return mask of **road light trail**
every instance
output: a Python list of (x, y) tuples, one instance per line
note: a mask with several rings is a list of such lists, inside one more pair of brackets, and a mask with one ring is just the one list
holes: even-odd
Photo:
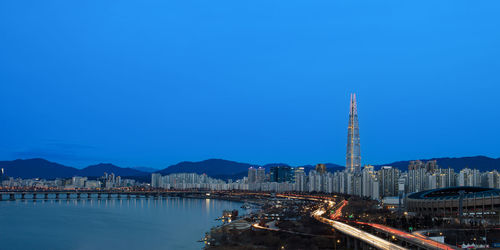
[[(336, 221), (322, 217), (322, 216), (326, 211), (322, 209), (318, 209), (312, 213), (313, 217), (322, 222), (330, 225), (334, 228), (341, 232), (350, 236), (356, 238), (365, 242), (380, 249), (406, 250), (406, 248), (400, 246), (378, 237), (346, 224)], [(343, 203), (337, 210), (335, 214), (341, 210), (347, 203)]]
[(370, 226), (391, 234), (396, 235), (409, 241), (411, 241), (419, 244), (423, 246), (434, 248), (449, 250), (456, 249), (452, 247), (442, 243), (432, 240), (424, 236), (420, 235), (415, 235), (399, 230), (386, 226), (380, 224), (372, 223), (361, 222), (357, 221), (356, 223)]
[[(340, 231), (362, 240), (377, 247), (385, 249), (407, 249), (383, 239), (346, 224), (336, 221), (342, 215), (342, 209), (349, 203), (345, 200), (339, 204), (337, 209), (330, 215), (330, 220), (321, 216), (327, 211), (319, 209), (312, 213), (313, 217), (322, 222), (330, 225)], [(359, 224), (368, 225), (408, 241), (429, 248), (434, 248), (448, 250), (457, 249), (445, 244), (441, 243), (420, 235), (413, 235), (409, 233), (382, 225), (381, 224), (360, 222), (356, 221)], [(334, 205), (333, 201), (329, 200), (330, 206)], [(290, 198), (296, 198), (298, 197), (293, 197), (287, 196)], [(317, 199), (321, 197), (313, 197)]]

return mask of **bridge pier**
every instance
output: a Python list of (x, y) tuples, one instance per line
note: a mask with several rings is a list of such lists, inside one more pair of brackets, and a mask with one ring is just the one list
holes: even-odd
[(25, 198), (25, 193), (22, 193), (21, 196), (21, 200), (24, 200)]
[(48, 193), (44, 193), (44, 199), (47, 200), (48, 200)]
[(127, 195), (127, 199), (130, 199), (131, 197), (130, 193), (127, 193), (126, 197)]
[(55, 199), (58, 200), (59, 200), (59, 193), (56, 193), (55, 195)]
[(10, 195), (9, 193), (9, 199), (12, 201), (16, 200), (15, 199), (15, 194), (11, 193)]
[(98, 199), (101, 199), (101, 193), (98, 193), (97, 196)]
[(81, 198), (81, 194), (79, 193), (77, 193), (77, 199), (80, 200)]
[(91, 193), (87, 193), (87, 199), (91, 199), (91, 195), (93, 195)]
[(111, 196), (111, 192), (110, 194), (109, 192), (107, 198), (109, 199), (113, 198)]
[(361, 242), (361, 249), (364, 250), (369, 250), (370, 248), (371, 247), (367, 244), (363, 242)]
[(37, 194), (35, 193), (33, 193), (33, 200), (36, 200), (37, 198)]
[(119, 192), (117, 195), (117, 199), (120, 199), (121, 198), (121, 194)]
[(66, 199), (70, 199), (70, 193), (66, 193)]
[(0, 201), (4, 200), (3, 199), (3, 194), (0, 193)]

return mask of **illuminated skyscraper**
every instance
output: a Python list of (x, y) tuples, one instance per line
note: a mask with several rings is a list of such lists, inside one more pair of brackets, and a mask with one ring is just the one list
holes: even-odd
[(293, 177), (292, 174), (291, 167), (287, 166), (275, 166), (270, 168), (270, 181), (273, 182), (279, 182), (277, 183), (286, 182), (291, 182)]
[(250, 167), (248, 170), (248, 182), (251, 183), (256, 183), (257, 181), (257, 171), (254, 167)]
[(266, 177), (265, 173), (265, 169), (263, 167), (259, 167), (257, 170), (257, 176), (256, 178), (258, 183), (266, 182), (265, 181)]
[(351, 94), (350, 110), (349, 114), (348, 133), (347, 143), (346, 166), (346, 170), (351, 173), (359, 173), (361, 165), (360, 146), (360, 142), (359, 129), (357, 109), (356, 96), (355, 94)]
[(304, 167), (299, 167), (294, 170), (295, 187), (295, 191), (303, 192), (306, 191), (306, 177), (304, 169)]

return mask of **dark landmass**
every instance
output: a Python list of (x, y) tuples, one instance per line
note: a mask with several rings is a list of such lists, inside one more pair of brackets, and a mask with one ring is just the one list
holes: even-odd
[(27, 179), (30, 178), (43, 178), (47, 179), (60, 178), (66, 178), (78, 175), (79, 170), (75, 168), (66, 166), (56, 163), (48, 161), (44, 159), (37, 158), (33, 159), (22, 160), (20, 159), (12, 161), (0, 161), (0, 168), (4, 168), (5, 174), (8, 176), (16, 178), (19, 177)]
[(81, 169), (79, 169), (48, 161), (44, 159), (37, 158), (33, 159), (20, 160), (22, 159), (11, 161), (0, 161), (0, 168), (4, 168), (5, 174), (8, 176), (16, 178), (42, 178), (46, 179), (65, 178), (69, 178), (75, 176), (83, 176), (94, 177), (103, 176), (105, 172), (110, 174), (113, 173), (117, 176), (147, 176), (148, 173), (129, 168), (123, 168), (110, 164), (100, 164), (94, 165)]
[(131, 168), (142, 172), (152, 173), (158, 171), (158, 169), (149, 167), (133, 167)]
[[(161, 170), (144, 167), (127, 168), (114, 165), (101, 163), (80, 169), (45, 160), (40, 158), (33, 159), (21, 159), (10, 161), (0, 161), (0, 168), (4, 168), (6, 175), (15, 178), (42, 178), (46, 179), (67, 178), (74, 176), (84, 176), (93, 177), (102, 176), (104, 172), (113, 173), (118, 176), (127, 177), (132, 177), (139, 180), (148, 180), (152, 172), (159, 173), (163, 175), (175, 173), (188, 173), (206, 174), (211, 177), (226, 180), (230, 179), (235, 180), (240, 179), (247, 175), (249, 166), (259, 167), (259, 165), (238, 162), (220, 159), (212, 159), (196, 162), (184, 161)], [(443, 168), (451, 167), (457, 171), (466, 167), (473, 168), (483, 171), (500, 170), (500, 158), (491, 158), (483, 156), (475, 156), (473, 157), (422, 159), (422, 161), (437, 160), (437, 164)], [(398, 161), (392, 163), (376, 165), (375, 167), (379, 168), (386, 165), (395, 167), (402, 170), (407, 170), (409, 161)], [(332, 172), (344, 170), (344, 166), (331, 163), (325, 163), (328, 171)], [(267, 172), (272, 166), (290, 166), (284, 163), (272, 163), (263, 165)], [(315, 168), (315, 165), (303, 165), (306, 173)]]
[(100, 163), (100, 164), (89, 166), (85, 168), (80, 170), (79, 173), (82, 176), (101, 176), (105, 173), (103, 172), (109, 173), (107, 174), (113, 173), (118, 176), (140, 176), (145, 175), (145, 172), (130, 168), (123, 168), (116, 166), (112, 164)]
[(168, 167), (164, 169), (156, 172), (164, 175), (174, 173), (189, 173), (206, 174), (209, 176), (222, 175), (226, 175), (230, 176), (242, 173), (247, 172), (250, 167), (255, 165), (220, 159), (209, 159), (203, 161), (195, 162), (185, 161)]
[[(449, 167), (457, 171), (467, 167), (470, 168), (477, 169), (483, 172), (485, 171), (500, 170), (500, 158), (491, 158), (484, 156), (474, 156), (472, 157), (467, 157), (449, 158), (447, 157), (443, 158), (421, 159), (421, 161), (425, 161), (436, 160), (438, 165), (442, 168), (447, 168)], [(392, 166), (397, 168), (401, 170), (408, 170), (408, 166), (410, 161), (399, 161), (391, 163), (378, 165), (375, 167), (388, 166)]]

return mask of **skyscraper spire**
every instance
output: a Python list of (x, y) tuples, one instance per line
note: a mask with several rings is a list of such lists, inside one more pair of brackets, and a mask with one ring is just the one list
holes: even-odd
[(361, 167), (360, 144), (359, 129), (357, 109), (356, 96), (355, 94), (351, 94), (351, 98), (349, 115), (348, 132), (347, 142), (346, 165), (346, 170), (349, 172), (359, 172)]
[(356, 94), (354, 93), (355, 94), (351, 94), (350, 110), (349, 114), (352, 115), (357, 115), (357, 109), (356, 98)]

